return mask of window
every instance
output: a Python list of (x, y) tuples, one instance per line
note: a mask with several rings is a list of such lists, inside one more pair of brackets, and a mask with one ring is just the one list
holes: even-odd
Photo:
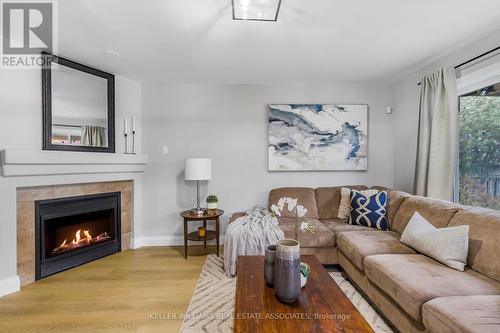
[(459, 96), (459, 147), (458, 198), (460, 203), (468, 205), (480, 206), (500, 210), (500, 88), (500, 82)]

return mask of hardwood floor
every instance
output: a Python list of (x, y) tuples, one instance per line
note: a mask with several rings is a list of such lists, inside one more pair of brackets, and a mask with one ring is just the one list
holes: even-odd
[(81, 333), (162, 332), (178, 332), (182, 323), (182, 315), (187, 309), (198, 278), (205, 260), (205, 254), (214, 250), (210, 246), (206, 249), (201, 246), (190, 246), (188, 259), (183, 259), (183, 247), (150, 247), (122, 252), (55, 275), (23, 287), (19, 292), (0, 298), (0, 332), (16, 333), (21, 332)]

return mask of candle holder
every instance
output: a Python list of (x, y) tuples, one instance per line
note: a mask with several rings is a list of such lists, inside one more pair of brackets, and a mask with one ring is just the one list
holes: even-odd
[(135, 143), (135, 135), (136, 131), (134, 129), (132, 132), (132, 154), (136, 154)]
[(126, 133), (124, 134), (125, 138), (125, 154), (128, 154), (128, 134)]
[(125, 154), (128, 154), (128, 122), (127, 118), (124, 118), (124, 134), (125, 140), (124, 144), (125, 150)]
[(202, 226), (198, 227), (198, 236), (201, 238), (205, 238), (206, 236), (206, 227)]

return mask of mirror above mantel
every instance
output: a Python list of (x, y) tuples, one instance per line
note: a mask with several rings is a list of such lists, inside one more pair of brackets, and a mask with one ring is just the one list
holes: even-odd
[(41, 53), (45, 60), (42, 72), (43, 94), (43, 150), (54, 150), (115, 153), (114, 124), (114, 75), (49, 53)]

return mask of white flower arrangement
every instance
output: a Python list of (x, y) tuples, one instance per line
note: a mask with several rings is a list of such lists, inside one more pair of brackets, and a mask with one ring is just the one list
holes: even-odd
[[(283, 197), (279, 199), (277, 204), (271, 205), (271, 212), (274, 217), (281, 216), (285, 208), (285, 204), (289, 212), (295, 212), (297, 219), (304, 217), (307, 212), (307, 209), (301, 205), (298, 204), (298, 199), (287, 197)], [(303, 221), (300, 226), (300, 230), (307, 230), (314, 233), (314, 228), (307, 223)]]
[(273, 204), (271, 207), (272, 215), (275, 216), (281, 216), (281, 211), (278, 206), (277, 206)]
[(298, 217), (302, 217), (307, 213), (307, 209), (300, 205), (298, 205), (298, 199), (295, 199), (287, 197), (284, 197), (279, 199), (278, 203), (271, 206), (271, 210), (274, 216), (280, 216), (283, 211), (286, 205), (289, 212), (293, 212), (295, 208)]
[(311, 232), (312, 233), (316, 232), (315, 231), (314, 227), (309, 225), (307, 222), (302, 222), (300, 226), (300, 230), (307, 230)]

